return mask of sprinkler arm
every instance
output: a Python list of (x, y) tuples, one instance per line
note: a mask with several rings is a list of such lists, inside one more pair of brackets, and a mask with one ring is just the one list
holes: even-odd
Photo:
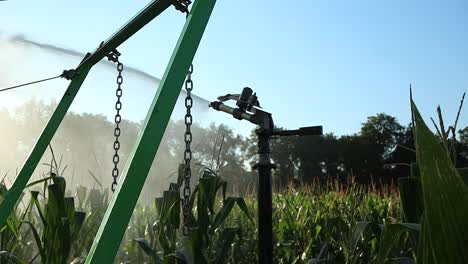
[(256, 125), (260, 126), (260, 128), (268, 133), (268, 134), (273, 135), (274, 133), (274, 127), (273, 120), (271, 114), (258, 108), (254, 107), (251, 108), (251, 113), (245, 112), (238, 108), (234, 108), (227, 105), (220, 101), (210, 102), (209, 106), (218, 111), (224, 112), (230, 114), (235, 118), (241, 120), (246, 120)]
[(237, 119), (242, 120), (246, 120), (250, 122), (252, 122), (251, 119), (252, 119), (252, 115), (247, 113), (243, 113), (239, 111), (237, 111), (238, 109), (225, 105), (224, 103), (219, 101), (215, 101), (210, 103), (209, 106), (218, 111), (224, 112), (229, 114), (236, 118)]
[(274, 134), (275, 135), (280, 137), (285, 136), (291, 136), (298, 135), (300, 136), (323, 135), (323, 127), (321, 126), (313, 126), (309, 127), (302, 127), (298, 129), (294, 130), (283, 130), (275, 131)]
[(277, 136), (281, 137), (286, 136), (293, 136), (297, 135), (302, 136), (323, 135), (323, 127), (321, 126), (302, 127), (298, 129), (294, 130), (274, 130), (274, 126), (272, 118), (270, 113), (266, 112), (255, 107), (252, 107), (251, 112), (253, 113), (247, 113), (242, 111), (238, 108), (235, 108), (228, 106), (221, 101), (216, 101), (209, 104), (213, 109), (227, 113), (231, 115), (235, 118), (241, 120), (246, 120), (250, 122), (259, 126), (267, 133), (273, 136)]

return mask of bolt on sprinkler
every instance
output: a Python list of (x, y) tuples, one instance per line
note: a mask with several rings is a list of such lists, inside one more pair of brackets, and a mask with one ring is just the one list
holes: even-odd
[[(241, 94), (229, 94), (218, 97), (218, 101), (211, 102), (209, 106), (218, 111), (224, 112), (231, 115), (235, 118), (241, 120), (246, 120), (258, 126), (256, 132), (258, 140), (258, 147), (259, 161), (254, 167), (258, 172), (257, 203), (258, 201), (258, 259), (260, 264), (268, 264), (273, 263), (272, 205), (272, 197), (271, 170), (276, 167), (271, 161), (269, 139), (285, 136), (293, 136), (298, 135), (302, 136), (309, 135), (322, 135), (323, 131), (322, 126), (303, 127), (296, 130), (287, 130), (275, 131), (273, 119), (271, 114), (261, 109), (258, 99), (256, 95), (251, 88), (245, 87)], [(231, 100), (236, 101), (236, 108), (226, 105), (225, 102)]]

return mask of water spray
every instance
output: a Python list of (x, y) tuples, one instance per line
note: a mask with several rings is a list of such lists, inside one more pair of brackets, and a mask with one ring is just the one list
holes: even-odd
[[(276, 167), (271, 161), (269, 140), (283, 136), (291, 136), (322, 135), (323, 131), (322, 126), (303, 127), (296, 130), (275, 130), (272, 114), (261, 109), (258, 99), (256, 95), (250, 87), (245, 87), (241, 94), (229, 94), (218, 97), (218, 101), (211, 102), (209, 106), (216, 110), (227, 113), (239, 120), (246, 120), (258, 126), (256, 133), (258, 141), (258, 147), (259, 161), (254, 167), (258, 172), (257, 203), (258, 201), (258, 253), (259, 263), (266, 264), (273, 263), (273, 242), (272, 219), (272, 197), (271, 170)], [(236, 101), (236, 108), (226, 105), (225, 102), (231, 100)]]

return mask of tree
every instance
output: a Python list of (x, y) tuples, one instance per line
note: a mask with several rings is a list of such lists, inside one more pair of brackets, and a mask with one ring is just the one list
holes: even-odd
[(460, 167), (468, 167), (468, 126), (458, 131), (459, 135), (459, 141), (457, 145), (457, 151), (459, 154), (457, 157), (457, 166)]
[(463, 145), (468, 145), (468, 126), (464, 128), (459, 130), (458, 132), (459, 134), (459, 139), (460, 143), (465, 144)]
[(339, 162), (346, 176), (351, 176), (356, 177), (357, 180), (362, 183), (369, 183), (371, 178), (379, 176), (382, 166), (382, 160), (379, 156), (380, 152), (380, 147), (371, 138), (367, 138), (359, 135), (353, 135), (349, 136), (342, 136), (339, 140)]
[(280, 189), (287, 186), (294, 177), (296, 168), (298, 164), (296, 157), (294, 154), (297, 144), (297, 137), (283, 137), (271, 141), (271, 157), (277, 168), (273, 172), (273, 181), (276, 186)]
[(378, 147), (381, 158), (387, 157), (401, 139), (405, 132), (405, 128), (399, 123), (395, 117), (382, 113), (376, 114), (378, 115), (368, 117), (366, 122), (362, 124), (361, 131), (361, 136), (375, 143)]

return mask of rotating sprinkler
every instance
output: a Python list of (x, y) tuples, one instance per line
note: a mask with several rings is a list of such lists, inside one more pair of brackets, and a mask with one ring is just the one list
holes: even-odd
[[(251, 88), (245, 87), (241, 94), (229, 94), (218, 97), (218, 101), (211, 102), (209, 106), (216, 110), (224, 112), (231, 115), (238, 120), (246, 120), (258, 126), (255, 132), (258, 139), (258, 147), (259, 161), (253, 168), (258, 171), (257, 201), (258, 203), (258, 253), (259, 263), (266, 264), (273, 263), (273, 245), (272, 222), (272, 199), (271, 170), (276, 167), (271, 161), (269, 140), (284, 136), (291, 136), (322, 135), (322, 126), (303, 127), (295, 130), (275, 130), (272, 114), (261, 109), (258, 99), (256, 95)], [(230, 107), (224, 103), (230, 100), (236, 101), (236, 107)]]

